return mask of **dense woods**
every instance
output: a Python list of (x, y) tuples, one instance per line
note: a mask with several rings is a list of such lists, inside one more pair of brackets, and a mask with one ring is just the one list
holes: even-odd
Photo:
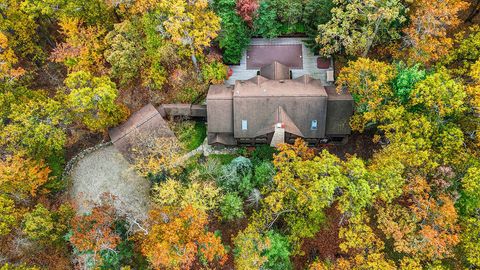
[[(480, 52), (479, 0), (192, 0), (0, 0), (0, 269), (368, 269), (475, 269), (480, 267)], [(134, 168), (151, 183), (150, 198), (153, 207), (145, 220), (139, 221), (113, 207), (117, 199), (107, 195), (87, 214), (78, 213), (75, 200), (66, 196), (69, 180), (64, 171), (66, 163), (79, 151), (108, 139), (107, 130), (125, 121), (131, 113), (148, 104), (202, 102), (210, 83), (223, 83), (229, 75), (228, 64), (238, 64), (252, 37), (274, 38), (280, 36), (300, 36), (315, 54), (335, 57), (337, 75), (337, 90), (348, 89), (355, 99), (355, 113), (350, 122), (353, 132), (349, 148), (325, 146), (311, 147), (301, 140), (274, 149), (266, 146), (240, 148), (230, 154), (204, 156), (194, 155), (176, 167), (177, 149), (192, 150), (205, 139), (205, 124), (192, 122), (172, 123), (182, 146), (170, 141), (152, 142), (147, 153), (134, 153)], [(168, 154), (159, 157), (160, 150)]]

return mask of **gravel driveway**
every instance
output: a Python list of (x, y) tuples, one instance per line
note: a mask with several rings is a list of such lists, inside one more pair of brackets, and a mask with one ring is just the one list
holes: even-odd
[(69, 193), (71, 199), (77, 203), (79, 212), (84, 213), (89, 211), (94, 203), (100, 202), (102, 194), (109, 193), (116, 197), (115, 207), (120, 213), (128, 215), (137, 219), (144, 219), (149, 209), (149, 189), (150, 185), (148, 181), (137, 174), (117, 149), (112, 144), (88, 154), (75, 165), (71, 172), (71, 183)]

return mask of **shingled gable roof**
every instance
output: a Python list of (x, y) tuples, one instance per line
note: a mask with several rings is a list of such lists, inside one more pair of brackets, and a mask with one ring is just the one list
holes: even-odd
[(260, 75), (268, 79), (273, 80), (285, 80), (290, 79), (290, 72), (289, 67), (288, 67), (277, 61), (274, 61), (272, 64), (265, 66), (260, 69)]
[(286, 132), (302, 137), (305, 137), (302, 133), (292, 120), (285, 111), (282, 106), (279, 106), (272, 116), (272, 117), (267, 120), (264, 124), (265, 128), (262, 129), (257, 132), (256, 137), (265, 135), (269, 133), (271, 133), (275, 131), (275, 126), (279, 123), (283, 124), (283, 126)]

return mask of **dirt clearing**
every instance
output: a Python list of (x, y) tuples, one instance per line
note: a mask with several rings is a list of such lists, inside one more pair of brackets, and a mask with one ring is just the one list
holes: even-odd
[(69, 191), (69, 195), (72, 200), (77, 203), (79, 212), (82, 213), (88, 212), (94, 204), (100, 202), (103, 194), (109, 193), (115, 197), (115, 207), (120, 213), (129, 215), (138, 219), (144, 219), (149, 209), (149, 191), (150, 185), (147, 179), (139, 176), (118, 150), (113, 145), (109, 145), (86, 155), (74, 166), (71, 172), (71, 183)]

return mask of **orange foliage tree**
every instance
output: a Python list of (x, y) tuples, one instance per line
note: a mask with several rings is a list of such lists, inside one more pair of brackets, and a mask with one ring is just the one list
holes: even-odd
[(7, 157), (5, 161), (0, 160), (0, 194), (5, 194), (16, 200), (24, 199), (30, 196), (36, 196), (39, 191), (41, 191), (41, 187), (48, 181), (48, 177), (51, 170), (41, 161), (37, 161), (17, 155)]
[(182, 209), (172, 208), (165, 208), (161, 210), (153, 210), (150, 214), (149, 222), (150, 224), (148, 233), (141, 243), (141, 251), (147, 257), (154, 269), (191, 269), (196, 259), (204, 265), (219, 266), (223, 265), (226, 259), (226, 251), (221, 242), (221, 239), (213, 233), (206, 230), (206, 226), (208, 222), (208, 216), (205, 211), (200, 210), (191, 206), (187, 206)]
[(405, 59), (409, 59), (412, 63), (420, 62), (427, 63), (434, 61), (445, 55), (453, 45), (453, 40), (448, 35), (448, 31), (460, 24), (458, 13), (464, 10), (468, 7), (468, 3), (462, 0), (417, 0), (412, 2), (410, 17), (410, 24), (404, 30), (403, 44), (394, 48), (391, 52), (397, 57), (405, 56)]
[(453, 251), (453, 247), (459, 243), (459, 227), (457, 223), (457, 214), (452, 197), (445, 192), (444, 187), (449, 185), (444, 179), (437, 179), (431, 180), (437, 184), (429, 184), (425, 178), (416, 175), (404, 189), (404, 194), (407, 206), (403, 206), (402, 204), (388, 205), (384, 208), (379, 209), (378, 219), (379, 227), (385, 234), (389, 238), (394, 239), (394, 249), (398, 252), (410, 255), (415, 255), (421, 260), (428, 261), (432, 261), (452, 256)]
[(99, 265), (101, 260), (100, 251), (105, 250), (114, 250), (120, 242), (121, 238), (114, 230), (114, 222), (116, 221), (115, 210), (111, 205), (103, 204), (93, 208), (90, 214), (81, 216), (74, 217), (72, 221), (72, 233), (69, 240), (77, 252), (84, 261), (79, 263), (93, 262), (94, 265)]

